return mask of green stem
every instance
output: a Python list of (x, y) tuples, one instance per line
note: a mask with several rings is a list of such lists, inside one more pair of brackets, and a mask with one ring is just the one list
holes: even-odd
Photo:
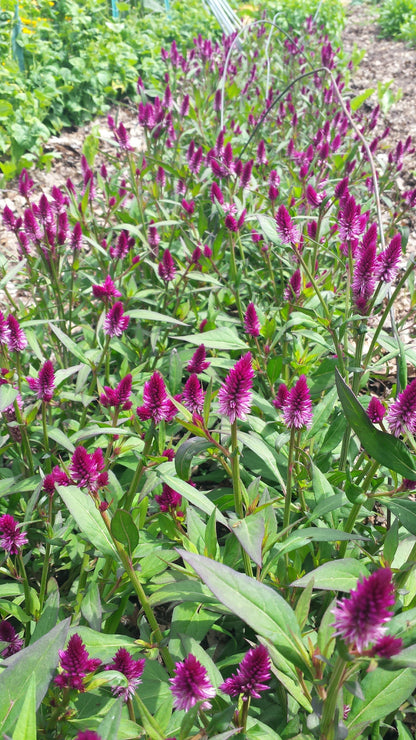
[(342, 686), (344, 675), (347, 665), (346, 661), (342, 657), (338, 656), (333, 670), (331, 676), (328, 686), (327, 696), (324, 702), (321, 723), (321, 729), (320, 740), (334, 740), (335, 734), (334, 720), (336, 715), (336, 709), (339, 692)]
[[(96, 383), (97, 377), (100, 370), (103, 362), (108, 352), (108, 349), (111, 337), (107, 334), (103, 348), (98, 362), (96, 366), (93, 370), (93, 376), (87, 392), (88, 396), (91, 395), (94, 390)], [(86, 420), (87, 412), (87, 407), (84, 407), (79, 426), (81, 430), (83, 428)]]
[(111, 522), (107, 512), (101, 512), (102, 517), (118, 553), (119, 557), (134, 589), (136, 595), (154, 635), (159, 647), (160, 652), (168, 672), (172, 675), (174, 671), (174, 663), (167, 648), (161, 645), (163, 638), (161, 631), (146, 594), (130, 559), (123, 546), (112, 536), (111, 529)]
[(288, 529), (290, 522), (290, 513), (291, 501), (292, 483), (293, 461), (294, 454), (296, 430), (293, 426), (291, 430), (289, 445), (288, 462), (287, 475), (286, 490), (283, 520), (283, 539), (288, 535), (284, 531)]
[[(17, 561), (19, 566), (20, 576), (22, 580), (23, 584), (24, 593), (25, 601), (25, 610), (28, 615), (31, 616), (31, 605), (30, 590), (26, 571), (22, 555), (20, 550), (17, 555)], [(26, 622), (25, 627), (25, 646), (29, 645), (30, 637), (30, 622)]]
[[(231, 425), (231, 467), (233, 487), (235, 511), (239, 519), (244, 519), (244, 514), (242, 492), (239, 465), (239, 456), (238, 443), (237, 424), (236, 419)], [(250, 558), (242, 546), (242, 555), (244, 564), (245, 572), (248, 576), (253, 576), (253, 573)]]
[(137, 466), (128, 491), (120, 505), (128, 511), (131, 509), (134, 497), (136, 493), (139, 482), (146, 466), (146, 458), (150, 450), (154, 435), (155, 429), (155, 424), (152, 419), (150, 427), (146, 435), (144, 447), (141, 458)]
[(46, 402), (42, 400), (42, 423), (44, 444), (46, 453), (45, 466), (46, 472), (49, 474), (52, 468), (51, 463), (49, 443), (47, 429), (47, 415)]
[(90, 559), (88, 554), (86, 551), (88, 546), (85, 543), (84, 548), (84, 552), (78, 581), (78, 585), (76, 599), (75, 608), (72, 616), (71, 623), (74, 624), (81, 610), (82, 603), (85, 593), (85, 587), (87, 582), (88, 572), (88, 568)]
[[(361, 508), (363, 501), (358, 502), (353, 504), (346, 523), (344, 527), (344, 532), (351, 533)], [(365, 494), (370, 484), (375, 472), (379, 466), (378, 462), (374, 461), (371, 465), (362, 486), (362, 494)], [(348, 539), (341, 542), (339, 553), (340, 558), (344, 558), (348, 544)]]
[(18, 403), (14, 400), (14, 408), (17, 420), (22, 437), (22, 446), (24, 450), (24, 458), (28, 468), (29, 473), (32, 477), (34, 474), (34, 466), (31, 448), (26, 425), (22, 417)]

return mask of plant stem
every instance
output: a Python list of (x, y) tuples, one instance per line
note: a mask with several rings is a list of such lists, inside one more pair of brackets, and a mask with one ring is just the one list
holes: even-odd
[(141, 459), (138, 464), (132, 480), (129, 489), (121, 503), (128, 512), (131, 509), (134, 497), (137, 490), (138, 484), (145, 469), (146, 465), (146, 458), (149, 452), (154, 435), (155, 429), (155, 424), (152, 419), (150, 427), (146, 435), (144, 447)]
[(321, 722), (321, 729), (320, 740), (334, 740), (335, 736), (335, 731), (334, 722), (339, 691), (342, 686), (344, 676), (347, 665), (346, 661), (342, 657), (338, 656), (329, 681), (327, 695), (323, 705), (323, 710)]
[(161, 646), (163, 638), (160, 628), (139, 578), (130, 558), (121, 543), (113, 537), (111, 530), (111, 522), (107, 512), (103, 511), (101, 515), (110, 535), (125, 570), (130, 580), (142, 609), (158, 643), (159, 649), (167, 670), (172, 676), (174, 669), (174, 664), (167, 647)]
[[(283, 520), (283, 532), (289, 527), (290, 519), (291, 494), (292, 482), (293, 462), (295, 442), (296, 429), (292, 426), (291, 431), (289, 445), (287, 476), (286, 490)], [(283, 534), (284, 539), (288, 534)]]
[[(26, 571), (22, 555), (20, 550), (17, 555), (17, 560), (19, 567), (20, 574), (23, 584), (24, 593), (25, 601), (25, 608), (26, 612), (30, 617), (31, 613), (31, 605), (30, 590)], [(25, 646), (29, 645), (30, 637), (30, 622), (26, 622), (25, 627)]]
[[(233, 487), (235, 511), (239, 519), (244, 519), (244, 514), (241, 483), (239, 465), (238, 436), (237, 431), (237, 423), (236, 420), (231, 424), (231, 467)], [(246, 575), (253, 576), (253, 573), (250, 558), (242, 546), (242, 554), (244, 565)]]

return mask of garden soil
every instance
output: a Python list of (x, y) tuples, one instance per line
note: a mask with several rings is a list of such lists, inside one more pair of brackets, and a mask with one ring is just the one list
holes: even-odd
[[(352, 73), (351, 86), (353, 94), (357, 95), (369, 88), (374, 88), (376, 92), (364, 103), (369, 114), (378, 101), (377, 94), (378, 84), (387, 90), (384, 100), (400, 97), (389, 109), (385, 109), (379, 128), (380, 132), (388, 125), (390, 132), (382, 144), (394, 147), (399, 140), (404, 140), (410, 134), (416, 147), (416, 106), (414, 100), (414, 90), (416, 82), (416, 50), (410, 49), (402, 42), (380, 39), (376, 19), (377, 10), (373, 5), (349, 3), (346, 10), (347, 20), (343, 36), (343, 48), (347, 55), (353, 53), (354, 49), (366, 52), (358, 68)], [(101, 117), (74, 131), (65, 131), (59, 136), (52, 137), (45, 146), (44, 151), (54, 153), (55, 157), (49, 171), (33, 168), (29, 173), (35, 184), (33, 192), (37, 198), (42, 192), (49, 193), (53, 185), (63, 186), (69, 176), (76, 183), (81, 180), (80, 165), (83, 143), (88, 133), (95, 132), (104, 143), (100, 147), (100, 153), (109, 152), (115, 153), (114, 142), (105, 117)], [(143, 149), (143, 141), (135, 112), (127, 107), (120, 106), (109, 111), (115, 119), (123, 120), (133, 144), (138, 150)], [(8, 182), (0, 195), (0, 214), (6, 204), (16, 213), (22, 213), (25, 201), (19, 194), (16, 181)], [(416, 186), (416, 152), (406, 157), (403, 169), (399, 174), (398, 183), (402, 191)], [(0, 253), (15, 263), (18, 259), (15, 238), (0, 224)], [(407, 222), (410, 232), (408, 250), (416, 254), (416, 215)], [(8, 285), (12, 295), (18, 293), (18, 286)], [(382, 152), (379, 156), (388, 156)]]

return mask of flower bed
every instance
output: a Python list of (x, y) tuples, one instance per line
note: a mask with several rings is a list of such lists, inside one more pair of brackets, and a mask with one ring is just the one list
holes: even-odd
[[(379, 111), (365, 117), (360, 99), (348, 96), (348, 62), (310, 18), (296, 37), (262, 20), (245, 33), (240, 45), (229, 37), (218, 44), (199, 37), (186, 56), (175, 42), (162, 51), (165, 87), (159, 97), (139, 79), (138, 118), (146, 137), (145, 154), (134, 151), (122, 121), (109, 121), (114, 137), (114, 154), (96, 172), (93, 159), (82, 158), (79, 180), (33, 201), (30, 173), (22, 172), (19, 188), (28, 205), (19, 219), (6, 207), (2, 218), (17, 240), (22, 260), (15, 269), (34, 299), (26, 310), (12, 300), (0, 317), (2, 442), (0, 544), (4, 551), (0, 633), (5, 669), (0, 675), (1, 732), (17, 738), (38, 736), (86, 739), (230, 737), (238, 731), (248, 738), (357, 738), (370, 731), (383, 734), (387, 722), (401, 731), (416, 683), (413, 641), (416, 621), (414, 575), (415, 503), (408, 493), (415, 487), (416, 380), (406, 377), (415, 352), (400, 341), (400, 328), (407, 316), (394, 317), (395, 298), (407, 290), (412, 311), (414, 263), (406, 258), (401, 219), (415, 204), (416, 192), (399, 193), (395, 180), (412, 142), (408, 139), (389, 154), (384, 168), (373, 169), (384, 138), (373, 134)], [(381, 397), (371, 396), (369, 388), (394, 359), (398, 381)], [(6, 291), (13, 274), (5, 265), (0, 286)]]

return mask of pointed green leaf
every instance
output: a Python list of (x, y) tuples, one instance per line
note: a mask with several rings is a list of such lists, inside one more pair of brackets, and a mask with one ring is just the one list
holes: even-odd
[(189, 326), (183, 322), (178, 319), (171, 316), (162, 314), (155, 311), (148, 310), (144, 309), (134, 309), (129, 312), (129, 316), (136, 319), (146, 321), (168, 323), (175, 324), (183, 326)]
[(26, 695), (13, 733), (12, 740), (36, 740), (37, 736), (36, 723), (36, 678), (34, 673), (32, 673), (26, 690)]
[(214, 511), (216, 512), (217, 521), (218, 521), (228, 527), (227, 519), (224, 516), (215, 506), (208, 497), (186, 482), (164, 471), (165, 469), (165, 465), (159, 467), (158, 471), (160, 478), (172, 488), (179, 493), (190, 503), (209, 515)]
[(299, 652), (296, 642), (292, 635), (300, 640), (300, 632), (294, 612), (283, 598), (272, 588), (209, 558), (182, 550), (177, 550), (184, 561), (189, 563), (202, 580), (212, 591), (219, 601), (250, 626), (260, 635), (269, 639), (289, 661), (305, 669), (304, 657)]
[(112, 518), (111, 523), (111, 530), (113, 537), (128, 548), (130, 555), (133, 553), (139, 542), (139, 532), (135, 523), (130, 513), (122, 509), (118, 509)]
[(113, 704), (97, 728), (97, 733), (101, 740), (113, 740), (118, 737), (118, 730), (120, 725), (122, 708), (122, 700), (121, 698)]
[(339, 397), (347, 419), (352, 428), (359, 438), (362, 445), (367, 453), (382, 465), (411, 480), (416, 480), (416, 459), (400, 439), (379, 430), (372, 424), (365, 411), (350, 388), (345, 383), (338, 370), (336, 370), (336, 384)]
[(13, 404), (18, 395), (18, 390), (6, 383), (0, 386), (0, 412), (4, 411), (7, 407)]
[(247, 345), (240, 339), (235, 331), (228, 327), (224, 327), (219, 328), (202, 333), (173, 337), (176, 339), (196, 345), (200, 345), (202, 340), (206, 348), (210, 349), (227, 350), (247, 350)]
[(314, 578), (314, 589), (322, 590), (343, 591), (347, 592), (356, 587), (358, 578), (361, 576), (365, 577), (369, 575), (368, 571), (365, 565), (358, 561), (351, 558), (346, 558), (325, 563), (309, 573), (293, 582), (292, 586), (306, 588), (311, 578)]
[(214, 445), (204, 438), (198, 437), (191, 437), (180, 445), (175, 454), (175, 466), (177, 474), (182, 480), (187, 481), (190, 479), (190, 474), (193, 458), (201, 452)]
[(77, 524), (83, 536), (99, 551), (101, 555), (107, 555), (118, 559), (117, 551), (102, 518), (90, 496), (85, 492), (75, 486), (58, 486), (58, 492)]
[(76, 343), (69, 337), (57, 326), (52, 322), (48, 322), (51, 329), (66, 349), (74, 356), (78, 358), (81, 362), (85, 364), (89, 364), (85, 356), (79, 349)]
[(407, 531), (416, 536), (416, 501), (412, 501), (407, 499), (396, 498), (391, 500), (384, 502), (387, 508), (396, 516)]
[(361, 684), (364, 695), (364, 700), (354, 699), (351, 712), (346, 723), (349, 730), (348, 739), (353, 740), (361, 735), (363, 731), (367, 726), (384, 718), (392, 712), (398, 709), (401, 704), (409, 698), (416, 686), (416, 670), (406, 669), (394, 672), (377, 668), (376, 670), (366, 675)]
[(59, 653), (64, 647), (69, 628), (70, 619), (66, 619), (55, 627), (47, 634), (34, 643), (4, 661), (5, 669), (0, 675), (0, 729), (3, 734), (9, 732), (14, 728), (28, 690), (28, 687), (33, 674), (36, 680), (36, 706), (39, 707), (59, 663)]
[(44, 605), (42, 613), (36, 625), (32, 638), (32, 644), (48, 633), (57, 623), (58, 619), (59, 605), (59, 591), (57, 587), (49, 595)]
[(262, 511), (250, 515), (241, 520), (231, 520), (232, 530), (240, 543), (251, 559), (261, 568), (262, 566), (262, 551), (263, 539), (265, 531), (265, 523)]

